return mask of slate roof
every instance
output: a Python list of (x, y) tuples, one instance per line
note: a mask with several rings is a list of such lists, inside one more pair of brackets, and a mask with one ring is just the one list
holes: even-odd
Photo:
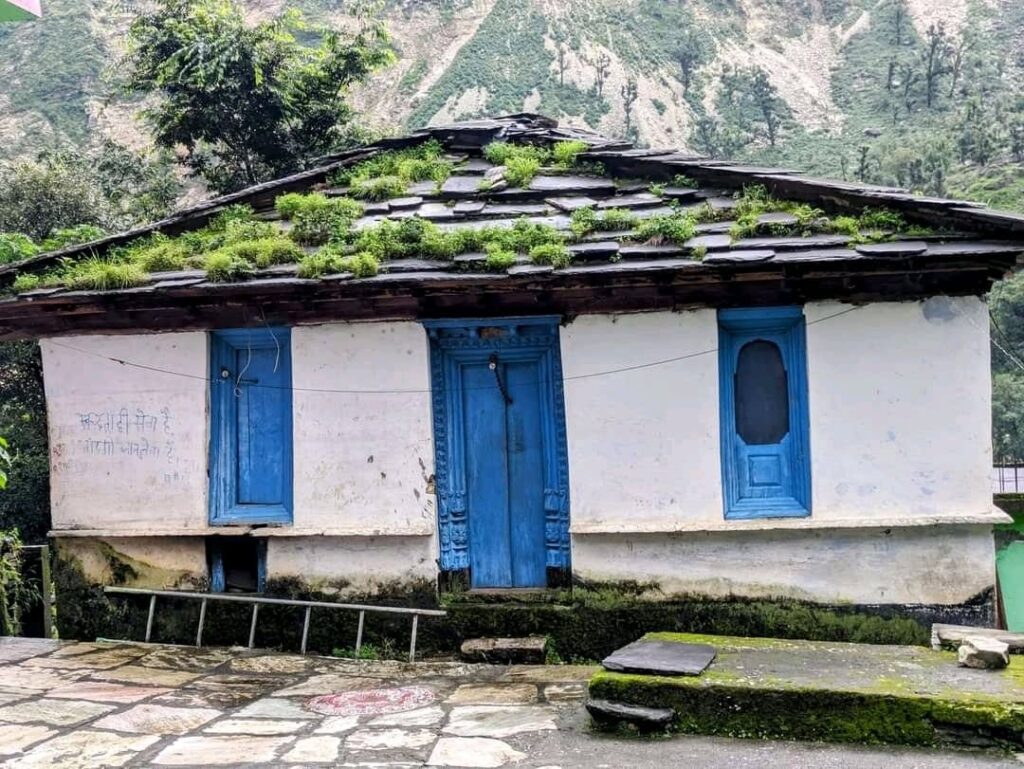
[[(274, 266), (241, 283), (215, 283), (199, 270), (152, 274), (147, 284), (123, 290), (91, 291), (48, 288), (0, 299), (0, 340), (86, 332), (151, 331), (342, 320), (605, 312), (753, 304), (782, 304), (829, 298), (855, 302), (983, 293), (1024, 255), (1024, 216), (991, 210), (977, 203), (921, 197), (898, 189), (807, 177), (793, 171), (698, 158), (671, 150), (640, 149), (584, 131), (562, 127), (544, 116), (524, 114), (429, 128), (323, 159), (317, 168), (201, 203), (151, 225), (0, 268), (0, 290), (22, 272), (47, 270), (62, 260), (94, 255), (157, 231), (172, 235), (202, 227), (230, 204), (245, 203), (272, 219), (275, 199), (284, 192), (323, 189), (329, 196), (346, 194), (326, 184), (332, 173), (385, 151), (437, 139), (459, 163), (439, 190), (432, 182), (414, 183), (401, 198), (366, 204), (357, 228), (385, 218), (423, 217), (442, 228), (510, 226), (521, 217), (568, 231), (572, 211), (581, 207), (628, 209), (640, 218), (707, 204), (723, 212), (723, 220), (699, 225), (696, 238), (685, 244), (639, 242), (631, 231), (589, 233), (570, 245), (572, 264), (562, 269), (522, 261), (500, 274), (478, 272), (483, 254), (463, 254), (453, 260), (393, 259), (377, 277), (357, 279), (345, 273), (314, 280), (297, 278), (295, 265)], [(843, 234), (778, 235), (796, 219), (785, 213), (764, 214), (758, 235), (733, 241), (728, 213), (736, 204), (735, 194), (751, 185), (763, 185), (778, 199), (806, 202), (835, 214), (883, 207), (900, 213), (910, 223), (943, 229), (943, 233), (858, 244)], [(482, 157), (483, 147), (495, 140), (549, 145), (562, 140), (582, 140), (590, 148), (579, 159), (603, 165), (605, 175), (539, 173), (526, 189), (481, 190), (480, 181), (492, 165)], [(697, 186), (672, 186), (678, 174), (697, 181)]]

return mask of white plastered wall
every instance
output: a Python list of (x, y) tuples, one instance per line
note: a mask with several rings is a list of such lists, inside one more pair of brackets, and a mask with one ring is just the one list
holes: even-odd
[[(157, 335), (67, 337), (41, 341), (50, 436), (52, 521), (54, 529), (105, 529), (126, 533), (207, 527), (207, 342), (205, 333), (176, 333)], [(137, 365), (125, 366), (112, 359), (127, 361)]]
[[(255, 529), (253, 535), (268, 537), (268, 575), (332, 578), (363, 585), (405, 579), (434, 578), (436, 553), (428, 347), (423, 327), (415, 323), (363, 323), (300, 327), (292, 330), (294, 453), (294, 514), (292, 527)], [(208, 353), (206, 333), (73, 337), (42, 341), (52, 452), (51, 472), (53, 529), (66, 535), (80, 534), (118, 545), (115, 549), (131, 559), (153, 554), (151, 535), (181, 536), (238, 533), (247, 529), (209, 527), (207, 506), (208, 422)], [(205, 570), (205, 560), (169, 544), (160, 567), (194, 574)], [(402, 391), (388, 395), (365, 393), (380, 390)]]
[[(773, 594), (833, 601), (951, 603), (965, 600), (995, 583), (991, 524), (1004, 518), (992, 506), (989, 478), (991, 464), (988, 318), (983, 300), (936, 298), (925, 302), (879, 303), (856, 308), (838, 303), (817, 303), (806, 306), (813, 513), (809, 519), (724, 521), (721, 487), (716, 313), (711, 311), (580, 317), (561, 331), (569, 444), (574, 573), (588, 580), (650, 580), (671, 591), (753, 595)], [(604, 376), (584, 376), (677, 357), (672, 363)], [(873, 570), (872, 580), (856, 576), (861, 568)]]

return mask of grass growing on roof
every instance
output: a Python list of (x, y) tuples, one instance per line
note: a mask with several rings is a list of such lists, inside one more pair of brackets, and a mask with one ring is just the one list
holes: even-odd
[(351, 168), (341, 169), (330, 178), (334, 184), (349, 185), (352, 197), (370, 200), (382, 200), (403, 196), (409, 184), (422, 181), (432, 181), (439, 186), (447, 179), (453, 168), (453, 163), (445, 158), (443, 147), (435, 139), (407, 149), (385, 151), (357, 164)]
[(568, 170), (577, 166), (577, 156), (589, 148), (585, 142), (577, 140), (554, 143), (550, 149), (536, 145), (501, 142), (493, 142), (484, 148), (484, 155), (488, 160), (496, 165), (505, 167), (504, 179), (511, 187), (527, 188), (542, 167), (549, 164), (560, 170)]
[(576, 237), (582, 237), (591, 232), (600, 231), (621, 231), (633, 229), (637, 224), (639, 220), (635, 214), (627, 209), (616, 208), (608, 209), (602, 212), (598, 212), (591, 206), (573, 210), (571, 217), (570, 229)]
[(564, 243), (544, 243), (532, 247), (529, 252), (530, 259), (535, 264), (550, 265), (556, 268), (561, 268), (566, 267), (571, 263), (572, 254)]

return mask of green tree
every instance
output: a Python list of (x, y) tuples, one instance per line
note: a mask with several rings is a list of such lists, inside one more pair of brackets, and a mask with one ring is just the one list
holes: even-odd
[[(127, 89), (135, 94), (160, 96), (159, 103), (144, 112), (159, 147), (183, 151), (183, 163), (219, 191), (229, 191), (300, 170), (312, 159), (355, 141), (354, 112), (347, 101), (348, 90), (395, 57), (383, 24), (362, 19), (355, 33), (309, 28), (295, 10), (258, 24), (247, 24), (237, 0), (162, 0), (157, 9), (135, 20), (130, 30), (130, 51), (126, 57)], [(317, 37), (316, 45), (304, 45), (298, 37)]]
[[(97, 150), (84, 154), (68, 151), (42, 152), (35, 161), (23, 161), (0, 170), (0, 233), (22, 233), (0, 237), (0, 263), (31, 255), (23, 242), (16, 244), (12, 239), (27, 236), (37, 241), (44, 241), (56, 231), (91, 225), (95, 236), (100, 230), (115, 231), (161, 218), (171, 210), (180, 192), (180, 184), (174, 175), (172, 161), (167, 155), (142, 155), (108, 141)], [(72, 235), (76, 242), (90, 239)]]
[(677, 45), (672, 54), (673, 59), (679, 68), (684, 95), (689, 93), (699, 68), (708, 62), (714, 54), (714, 44), (710, 35), (699, 26), (695, 25), (686, 27), (681, 31)]
[(72, 155), (65, 153), (42, 154), (37, 161), (20, 162), (5, 172), (0, 172), (0, 232), (18, 232), (37, 240), (43, 240), (55, 229), (81, 224), (102, 225), (104, 204), (101, 192), (94, 179)]
[(40, 352), (35, 342), (0, 342), (0, 432), (9, 442), (9, 464), (6, 470), (6, 489), (0, 496), (0, 529), (18, 528), (27, 542), (41, 542), (50, 527), (49, 486), (49, 462), (45, 400)]

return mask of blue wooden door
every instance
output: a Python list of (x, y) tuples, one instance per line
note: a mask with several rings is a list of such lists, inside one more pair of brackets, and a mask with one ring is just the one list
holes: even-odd
[(473, 587), (536, 587), (546, 585), (544, 485), (540, 390), (540, 367), (537, 361), (505, 363), (497, 353), (487, 360), (461, 366), (462, 378), (468, 516), (470, 541), (470, 566)]
[(292, 494), (292, 417), (290, 339), (287, 329), (216, 331), (212, 337), (210, 509), (211, 524), (291, 522)]
[(431, 335), (432, 375), (442, 571), (468, 573), (471, 588), (525, 588), (546, 586), (555, 575), (568, 575), (568, 476), (557, 322), (552, 318), (493, 321), (438, 321), (426, 323)]

